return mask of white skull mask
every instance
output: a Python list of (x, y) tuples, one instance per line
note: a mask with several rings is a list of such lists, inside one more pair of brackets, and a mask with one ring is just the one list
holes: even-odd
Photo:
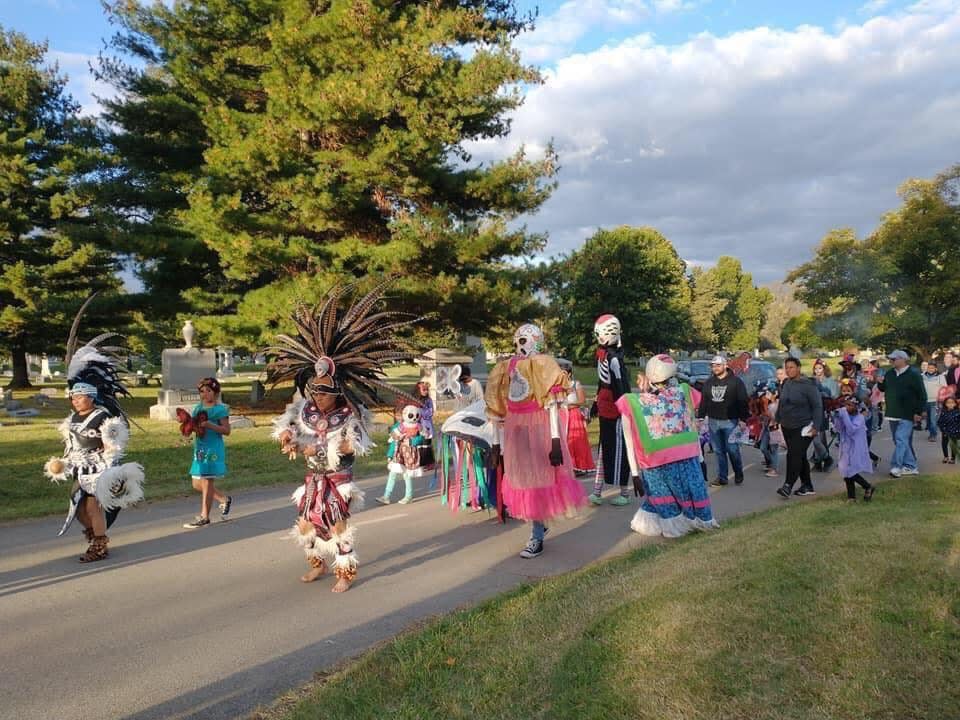
[(595, 322), (594, 331), (597, 340), (600, 345), (608, 347), (621, 345), (621, 325), (619, 319), (612, 315), (607, 314), (599, 317)]
[(402, 409), (401, 419), (404, 424), (409, 425), (415, 425), (420, 423), (421, 417), (421, 412), (420, 408), (414, 405), (407, 405)]
[(514, 335), (515, 350), (517, 355), (523, 357), (529, 357), (540, 353), (543, 349), (543, 342), (544, 338), (541, 330), (538, 326), (531, 324), (524, 324), (517, 329)]

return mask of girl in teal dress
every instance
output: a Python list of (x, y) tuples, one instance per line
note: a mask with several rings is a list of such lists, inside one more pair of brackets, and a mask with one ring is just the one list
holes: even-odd
[(232, 498), (216, 489), (215, 480), (226, 475), (226, 460), (224, 436), (230, 435), (229, 407), (220, 402), (220, 384), (217, 379), (209, 377), (202, 379), (198, 385), (201, 402), (194, 407), (192, 414), (195, 430), (193, 460), (190, 470), (193, 487), (201, 493), (201, 513), (191, 522), (183, 524), (185, 528), (198, 528), (210, 524), (209, 515), (214, 499), (218, 501), (222, 519), (226, 519), (231, 511)]

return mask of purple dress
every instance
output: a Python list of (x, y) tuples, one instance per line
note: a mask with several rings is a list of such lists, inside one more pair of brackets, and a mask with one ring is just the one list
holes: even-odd
[(840, 457), (838, 466), (841, 473), (844, 478), (852, 477), (857, 474), (872, 473), (873, 467), (867, 443), (866, 422), (866, 417), (860, 414), (850, 415), (844, 408), (835, 413), (835, 426), (840, 436)]

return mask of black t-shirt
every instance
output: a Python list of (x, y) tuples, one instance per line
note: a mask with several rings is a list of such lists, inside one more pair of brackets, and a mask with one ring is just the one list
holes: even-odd
[(704, 383), (698, 416), (719, 420), (745, 420), (749, 417), (748, 402), (745, 386), (739, 377), (728, 371), (722, 379), (712, 376)]

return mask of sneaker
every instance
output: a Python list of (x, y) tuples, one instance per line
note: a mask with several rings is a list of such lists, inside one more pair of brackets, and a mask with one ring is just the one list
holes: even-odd
[(232, 496), (227, 496), (226, 501), (220, 504), (220, 508), (221, 518), (226, 519), (230, 512), (232, 504)]
[(902, 473), (902, 469), (897, 467), (892, 467), (888, 474), (891, 476), (897, 478), (901, 477)]
[(766, 477), (778, 477), (778, 473), (777, 470), (771, 468), (766, 471), (765, 474)]
[(724, 486), (728, 485), (728, 481), (729, 480), (725, 479), (718, 478), (710, 482), (711, 485), (716, 486)]
[(385, 496), (381, 496), (376, 498), (376, 502), (383, 505), (388, 505), (391, 503), (390, 499)]
[(590, 494), (589, 499), (591, 504), (598, 506), (603, 504), (603, 498), (598, 494)]
[(412, 502), (414, 498), (410, 497), (404, 497), (398, 501), (398, 504), (408, 504)]
[(872, 460), (872, 466), (874, 473), (878, 468), (880, 463), (879, 458), (877, 459)]
[(796, 490), (794, 494), (798, 496), (802, 496), (815, 495), (816, 493), (813, 487), (805, 487), (801, 486), (798, 490)]
[(905, 467), (900, 469), (900, 476), (914, 476), (920, 474), (918, 468), (909, 468)]
[(622, 495), (619, 495), (609, 501), (609, 504), (615, 506), (625, 506), (631, 504), (631, 499)]
[(736, 485), (738, 485), (742, 484), (744, 480), (744, 476), (742, 475), (738, 475), (740, 476), (735, 476), (735, 480), (734, 481)]
[(828, 456), (822, 463), (822, 471), (827, 473), (831, 469), (834, 464), (834, 461), (832, 457)]
[(210, 524), (209, 518), (198, 516), (191, 522), (183, 524), (183, 528), (192, 529), (199, 528)]
[(540, 540), (536, 540), (531, 538), (525, 547), (520, 553), (520, 557), (524, 559), (530, 559), (539, 556), (543, 551), (543, 542)]
[(787, 485), (783, 485), (776, 490), (777, 494), (786, 499), (790, 499), (790, 489)]
[(876, 488), (873, 484), (869, 487), (864, 490), (863, 500), (868, 503), (872, 498), (874, 494)]

